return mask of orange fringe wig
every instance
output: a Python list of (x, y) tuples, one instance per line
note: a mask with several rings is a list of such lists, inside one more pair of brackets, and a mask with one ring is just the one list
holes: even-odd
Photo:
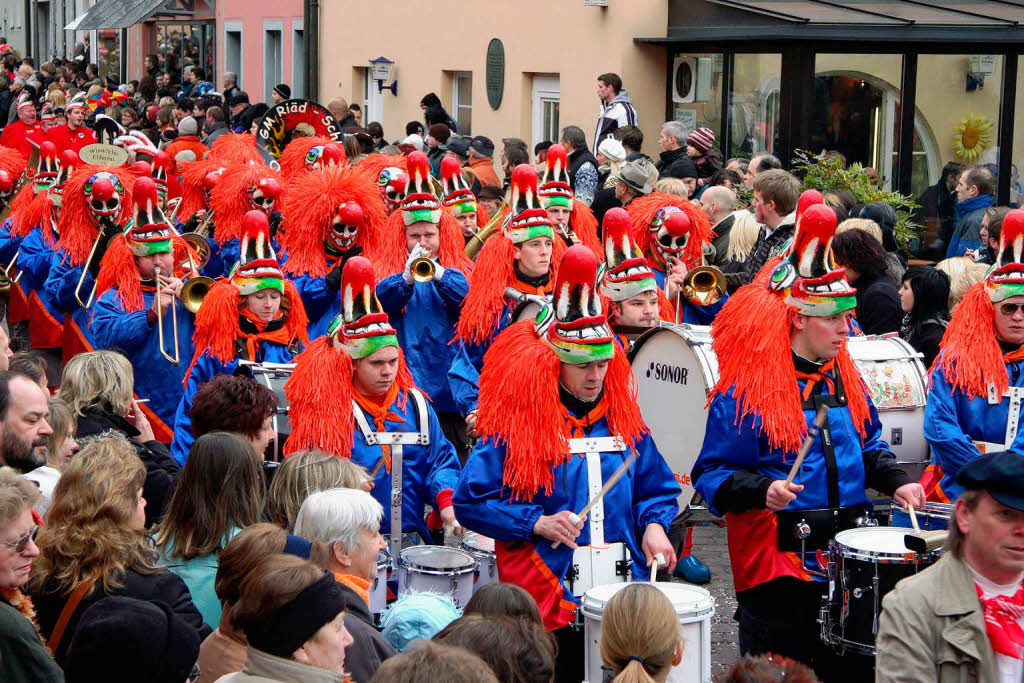
[(28, 161), (17, 149), (0, 146), (0, 170), (7, 172), (7, 173), (16, 187), (25, 171)]
[(47, 192), (41, 192), (33, 196), (30, 202), (13, 215), (11, 231), (11, 237), (24, 238), (37, 227), (41, 227), (45, 244), (51, 248), (56, 241), (53, 228), (55, 213), (54, 203)]
[(685, 263), (699, 263), (703, 257), (703, 248), (715, 237), (708, 217), (690, 201), (676, 195), (655, 191), (644, 197), (635, 199), (625, 207), (633, 223), (633, 241), (645, 256), (649, 257), (652, 247), (649, 226), (659, 209), (671, 205), (685, 212), (691, 222), (690, 237), (683, 255)]
[[(497, 331), (502, 313), (506, 307), (505, 290), (516, 281), (514, 265), (515, 259), (515, 246), (503, 233), (492, 235), (481, 249), (475, 262), (473, 279), (456, 328), (455, 339), (468, 343), (481, 344), (490, 339)], [(553, 240), (550, 282), (553, 287), (557, 273), (557, 268), (568, 247), (560, 237)]]
[(264, 161), (259, 149), (256, 136), (248, 133), (228, 133), (219, 136), (213, 143), (208, 157), (224, 163), (236, 163), (260, 165), (264, 165)]
[[(75, 169), (64, 185), (61, 210), (58, 222), (59, 237), (56, 247), (67, 252), (69, 264), (76, 267), (86, 263), (98, 233), (98, 229), (93, 221), (84, 192), (85, 184), (91, 176), (102, 171), (117, 175), (125, 189), (120, 212), (115, 219), (116, 225), (123, 226), (133, 215), (134, 210), (131, 193), (136, 175), (122, 166), (83, 165)], [(130, 272), (137, 277), (137, 269), (132, 267)]]
[(370, 250), (370, 245), (378, 245), (388, 216), (378, 187), (350, 167), (328, 167), (314, 172), (302, 173), (292, 177), (285, 191), (283, 219), (288, 228), (281, 238), (282, 249), (287, 250), (288, 259), (282, 268), (287, 274), (298, 275), (307, 274), (313, 277), (322, 277), (328, 273), (324, 242), (331, 228), (337, 207), (344, 202), (353, 201), (361, 208), (364, 220), (356, 235), (356, 243), (363, 248), (364, 253)]
[(597, 255), (599, 259), (603, 260), (604, 250), (598, 235), (598, 225), (597, 220), (589, 206), (577, 199), (573, 199), (573, 205), (570, 214), (569, 228), (576, 234), (579, 239)]
[(476, 213), (477, 219), (477, 226), (481, 229), (487, 225), (490, 222), (491, 218), (485, 206), (477, 199), (477, 209)]
[[(228, 165), (211, 194), (211, 207), (215, 212), (215, 221), (214, 238), (220, 244), (224, 244), (232, 239), (241, 239), (242, 220), (245, 214), (254, 208), (250, 200), (249, 190), (254, 187), (264, 178), (274, 178), (283, 189), (284, 185), (280, 174), (269, 166), (233, 163)], [(275, 210), (281, 210), (280, 198), (275, 204)], [(221, 136), (214, 144), (225, 137)]]
[[(112, 239), (100, 263), (100, 268), (96, 280), (96, 296), (98, 297), (108, 290), (116, 287), (121, 305), (129, 313), (144, 310), (144, 299), (139, 271), (134, 260), (134, 255), (123, 234), (116, 236)], [(198, 256), (189, 244), (178, 235), (171, 237), (174, 251), (174, 261), (177, 265), (187, 263), (189, 255), (198, 262)], [(176, 267), (175, 277), (181, 277), (184, 273)]]
[(306, 172), (305, 165), (306, 157), (311, 148), (320, 145), (334, 144), (342, 153), (342, 162), (345, 167), (349, 164), (343, 145), (338, 143), (327, 137), (322, 136), (304, 137), (295, 138), (286, 145), (279, 159), (280, 171), (282, 175), (290, 181), (299, 175)]
[[(515, 498), (530, 499), (540, 490), (549, 495), (554, 483), (553, 468), (571, 458), (568, 450), (569, 428), (562, 416), (558, 385), (560, 360), (547, 343), (536, 336), (532, 321), (521, 321), (510, 326), (497, 337), (486, 354), (480, 378), (480, 403), (476, 428), (482, 439), (505, 446), (503, 481)], [(624, 352), (617, 345), (605, 379), (603, 399), (607, 404), (607, 417), (611, 432), (622, 437), (631, 446), (649, 432), (636, 402), (637, 390), (635, 377)]]
[(1009, 388), (1009, 379), (1002, 353), (994, 333), (995, 319), (994, 306), (987, 291), (985, 281), (972, 286), (955, 310), (940, 345), (941, 352), (931, 372), (940, 367), (953, 389), (962, 391), (970, 398), (987, 397), (990, 384), (1000, 397)]
[(378, 153), (374, 153), (359, 160), (353, 167), (357, 173), (363, 176), (377, 186), (379, 174), (382, 170), (389, 167), (396, 167), (401, 169), (402, 171), (407, 172), (406, 156), (400, 155), (386, 155)]
[[(353, 415), (352, 359), (345, 351), (335, 348), (331, 339), (322, 337), (313, 342), (295, 359), (296, 367), (284, 387), (292, 429), (285, 446), (285, 456), (307, 450), (321, 450), (343, 458), (351, 457), (354, 424)], [(402, 408), (414, 381), (400, 348), (399, 351), (399, 369), (395, 380), (401, 392)]]
[[(212, 357), (225, 364), (236, 358), (235, 341), (242, 336), (239, 317), (244, 304), (237, 288), (230, 280), (223, 279), (215, 282), (210, 288), (195, 318), (193, 341), (195, 352), (184, 379), (186, 383), (196, 362), (204, 352), (209, 351)], [(287, 309), (285, 329), (290, 340), (300, 340), (304, 345), (308, 344), (308, 320), (299, 294), (292, 281), (285, 278), (282, 310)]]
[[(770, 447), (796, 453), (807, 431), (791, 348), (792, 327), (797, 311), (784, 302), (782, 293), (771, 292), (763, 283), (756, 282), (742, 287), (733, 294), (716, 317), (711, 329), (713, 348), (718, 359), (720, 378), (708, 396), (708, 406), (716, 395), (732, 393), (737, 402), (736, 424), (740, 423), (748, 414), (761, 418), (761, 431), (768, 439)], [(862, 439), (866, 438), (866, 425), (870, 418), (866, 387), (844, 343), (835, 361), (845, 390), (852, 419)]]
[(209, 208), (205, 187), (205, 179), (209, 173), (225, 166), (224, 162), (210, 158), (186, 163), (182, 165), (181, 176), (181, 192), (182, 200), (176, 216), (178, 221), (185, 223), (198, 211)]
[[(378, 279), (404, 271), (409, 254), (407, 249), (406, 230), (402, 209), (396, 209), (385, 221), (383, 231), (377, 240), (367, 243), (366, 254), (374, 264)], [(439, 262), (445, 268), (453, 268), (462, 271), (469, 279), (474, 268), (474, 264), (465, 254), (465, 241), (457, 221), (449, 209), (442, 207), (438, 226), (440, 239)]]

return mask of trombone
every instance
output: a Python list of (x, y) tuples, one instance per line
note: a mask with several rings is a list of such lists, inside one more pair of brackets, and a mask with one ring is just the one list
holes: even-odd
[(80, 307), (84, 310), (88, 310), (93, 302), (96, 291), (96, 285), (95, 281), (86, 301), (82, 301), (81, 294), (89, 269), (89, 265), (92, 261), (95, 255), (99, 245), (104, 236), (102, 228), (100, 228), (94, 241), (88, 256), (85, 262), (82, 266), (82, 273), (76, 286), (75, 293), (75, 298)]
[(179, 340), (177, 321), (176, 306), (171, 301), (171, 320), (173, 331), (173, 355), (167, 352), (164, 336), (163, 324), (163, 307), (159, 302), (163, 287), (166, 286), (161, 276), (161, 269), (156, 266), (155, 273), (157, 313), (158, 340), (161, 354), (165, 359), (174, 365), (180, 365)]
[(173, 225), (178, 211), (182, 202), (183, 197), (179, 196), (167, 200), (165, 209), (169, 209), (168, 222)]
[(9, 293), (12, 286), (20, 281), (23, 271), (19, 271), (16, 276), (12, 279), (10, 275), (12, 269), (17, 261), (20, 251), (17, 251), (7, 266), (0, 271), (0, 294)]
[(480, 229), (470, 238), (465, 247), (466, 256), (472, 260), (475, 260), (486, 241), (501, 229), (499, 223), (500, 219), (508, 205), (508, 203), (503, 197), (501, 206), (494, 216), (490, 220), (487, 225)]

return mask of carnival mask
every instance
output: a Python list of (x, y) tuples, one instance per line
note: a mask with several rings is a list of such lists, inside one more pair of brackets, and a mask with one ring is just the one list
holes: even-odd
[(329, 166), (341, 166), (345, 158), (344, 151), (337, 144), (330, 143), (323, 145), (315, 145), (309, 149), (304, 160), (304, 168), (308, 171)]
[(832, 258), (831, 243), (834, 237), (837, 223), (834, 211), (823, 203), (807, 207), (786, 258), (771, 273), (770, 286), (775, 291), (789, 289), (787, 303), (799, 309), (802, 314), (813, 316), (831, 316), (856, 307), (855, 291), (845, 279), (845, 271), (837, 266)]
[(566, 363), (579, 364), (610, 359), (614, 353), (614, 344), (606, 316), (602, 311), (601, 302), (597, 290), (599, 261), (590, 248), (583, 245), (575, 245), (567, 250), (559, 267), (552, 303), (542, 309), (535, 320), (535, 332), (549, 343), (561, 360)]
[(629, 215), (624, 209), (616, 207), (608, 210), (603, 220), (605, 251), (607, 269), (601, 282), (601, 292), (613, 301), (624, 301), (646, 291), (657, 291), (657, 285), (654, 274), (640, 251), (632, 242), (632, 228)]
[(382, 170), (378, 177), (378, 185), (389, 213), (392, 212), (398, 208), (406, 189), (408, 182), (408, 176), (402, 169), (395, 167), (387, 167)]
[(358, 256), (347, 260), (342, 270), (341, 311), (330, 324), (327, 333), (334, 343), (355, 359), (365, 358), (380, 349), (389, 346), (398, 346), (397, 337), (375, 294), (375, 281), (373, 264), (364, 257)]
[(1015, 209), (1008, 212), (1003, 221), (1000, 236), (1000, 247), (995, 263), (986, 275), (985, 284), (991, 301), (997, 303), (1013, 296), (1024, 294), (1024, 222), (1024, 210)]
[(281, 187), (277, 180), (273, 178), (262, 178), (258, 184), (249, 191), (250, 204), (252, 209), (258, 210), (268, 215), (274, 210), (275, 204), (281, 193)]
[(230, 276), (232, 282), (238, 289), (241, 296), (246, 296), (264, 289), (275, 289), (284, 293), (284, 277), (270, 240), (269, 222), (265, 212), (258, 210), (253, 210), (246, 213), (242, 221), (242, 237), (240, 247), (240, 258)]
[(113, 221), (120, 211), (125, 189), (118, 176), (110, 172), (102, 171), (91, 176), (83, 187), (92, 220), (97, 224), (105, 222), (109, 223)]
[(152, 178), (143, 177), (136, 180), (133, 189), (133, 197), (135, 204), (134, 218), (124, 232), (125, 239), (135, 256), (145, 256), (160, 253), (167, 253), (173, 250), (172, 239), (174, 231), (160, 208), (158, 185)]
[(52, 142), (46, 141), (39, 148), (39, 155), (35, 173), (32, 179), (33, 185), (33, 189), (36, 194), (47, 191), (57, 180), (60, 169), (60, 165), (58, 158), (57, 148)]

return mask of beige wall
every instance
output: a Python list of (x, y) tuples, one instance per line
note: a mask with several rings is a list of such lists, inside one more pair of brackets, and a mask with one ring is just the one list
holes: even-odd
[[(583, 0), (519, 0), (515, 2), (440, 0), (415, 8), (406, 3), (344, 3), (339, 0), (322, 2), (319, 98), (323, 103), (340, 94), (351, 102), (363, 102), (363, 69), (370, 59), (383, 56), (395, 61), (394, 75), (398, 82), (398, 97), (385, 90), (382, 96), (382, 122), (387, 140), (402, 137), (407, 121), (423, 119), (418, 100), (428, 92), (435, 91), (453, 116), (451, 78), (443, 72), (470, 71), (473, 75), (472, 133), (486, 135), (498, 143), (504, 137), (531, 138), (532, 77), (535, 73), (560, 76), (560, 126), (574, 124), (584, 128), (590, 146), (597, 119), (596, 76), (605, 72), (617, 72), (638, 108), (641, 127), (648, 136), (644, 151), (656, 155), (657, 131), (664, 119), (666, 52), (663, 48), (635, 45), (633, 37), (665, 36), (668, 4), (662, 0), (611, 0), (607, 8), (583, 6)], [(504, 43), (506, 59), (504, 96), (498, 109), (492, 110), (487, 100), (485, 76), (486, 49), (492, 37)]]

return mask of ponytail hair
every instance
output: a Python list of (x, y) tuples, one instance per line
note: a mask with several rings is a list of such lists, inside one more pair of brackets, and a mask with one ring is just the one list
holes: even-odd
[(633, 583), (618, 591), (607, 604), (603, 614), (600, 648), (602, 659), (615, 673), (615, 683), (649, 683), (672, 667), (682, 644), (680, 627), (676, 611), (668, 597), (658, 589), (648, 584)]

